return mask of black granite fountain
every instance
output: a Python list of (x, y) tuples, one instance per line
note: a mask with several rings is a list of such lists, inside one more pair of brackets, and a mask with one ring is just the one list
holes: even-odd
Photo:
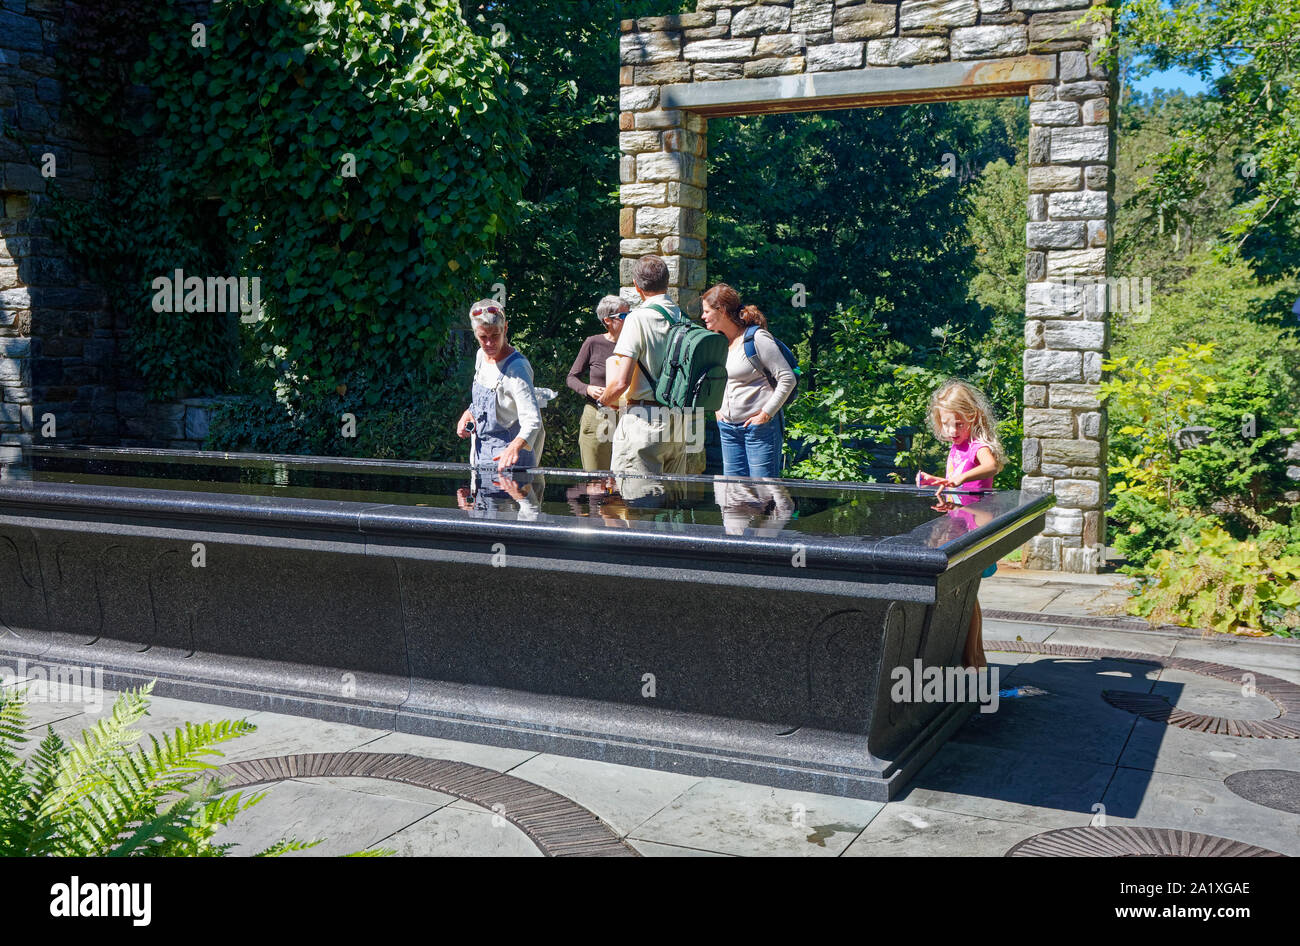
[(700, 477), (613, 478), (562, 470), (537, 470), (481, 480), (465, 465), (168, 451), (33, 446), (0, 470), (0, 556), (7, 578), (0, 596), (0, 658), (102, 668), (110, 688), (157, 679), (156, 693), (251, 709), (293, 713), (388, 729), (879, 800), (890, 798), (974, 708), (967, 702), (895, 702), (889, 688), (895, 667), (958, 667), (983, 569), (1040, 531), (1052, 498), (1009, 491), (970, 496), (963, 506), (936, 508), (933, 493), (908, 487)]

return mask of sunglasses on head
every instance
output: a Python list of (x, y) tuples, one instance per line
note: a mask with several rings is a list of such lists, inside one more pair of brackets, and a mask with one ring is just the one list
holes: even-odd
[(471, 310), (471, 316), (475, 316), (484, 313), (490, 313), (504, 315), (504, 310), (498, 305), (493, 304), (485, 306), (474, 306)]

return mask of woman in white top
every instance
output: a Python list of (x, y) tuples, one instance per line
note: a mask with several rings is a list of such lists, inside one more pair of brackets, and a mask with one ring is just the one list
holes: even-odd
[[(766, 326), (766, 318), (756, 306), (742, 306), (737, 292), (727, 284), (717, 284), (702, 295), (703, 321), (706, 327), (725, 336), (730, 344), (726, 365), (728, 376), (722, 407), (717, 413), (725, 476), (780, 477), (783, 443), (782, 406), (797, 384), (794, 373)], [(756, 364), (745, 354), (745, 333), (752, 326), (758, 327), (753, 338)]]
[(502, 306), (492, 300), (482, 300), (471, 306), (470, 319), (479, 348), (476, 357), (471, 406), (460, 417), (456, 432), (461, 438), (474, 437), (471, 447), (471, 463), (476, 466), (493, 466), (500, 472), (516, 466), (527, 468), (539, 465), (545, 437), (533, 382), (533, 372), (526, 358), (509, 344), (507, 339), (508, 325)]

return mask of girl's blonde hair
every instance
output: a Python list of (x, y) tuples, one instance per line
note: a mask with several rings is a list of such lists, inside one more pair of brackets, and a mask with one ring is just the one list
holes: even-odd
[(985, 395), (973, 385), (959, 379), (950, 379), (939, 386), (933, 393), (929, 403), (928, 418), (933, 433), (939, 440), (943, 439), (939, 416), (940, 410), (951, 410), (965, 418), (970, 425), (970, 437), (987, 445), (992, 452), (999, 471), (1007, 464), (1007, 457), (999, 437), (993, 408)]

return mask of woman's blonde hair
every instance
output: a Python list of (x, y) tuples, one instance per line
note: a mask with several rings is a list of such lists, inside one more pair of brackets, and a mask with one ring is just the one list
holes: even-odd
[(991, 403), (981, 391), (969, 383), (959, 379), (950, 379), (938, 387), (933, 393), (929, 403), (928, 420), (933, 433), (939, 440), (943, 439), (939, 416), (940, 410), (951, 410), (965, 418), (970, 425), (970, 437), (988, 446), (992, 452), (999, 471), (1007, 464), (1007, 457), (998, 435), (996, 419)]

